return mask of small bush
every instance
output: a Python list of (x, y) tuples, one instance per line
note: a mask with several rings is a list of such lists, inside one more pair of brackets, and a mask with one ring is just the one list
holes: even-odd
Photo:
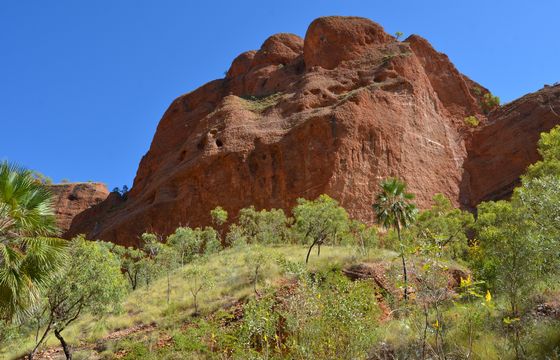
[(467, 126), (475, 128), (476, 127), (480, 124), (480, 120), (474, 115), (472, 115), (464, 118), (464, 122)]
[(487, 113), (494, 109), (500, 105), (500, 98), (497, 96), (495, 96), (490, 93), (486, 93), (483, 97), (481, 103), (484, 112)]
[(241, 97), (245, 102), (247, 109), (253, 112), (259, 113), (263, 112), (269, 108), (279, 103), (283, 95), (282, 93), (276, 93), (266, 96), (243, 96)]

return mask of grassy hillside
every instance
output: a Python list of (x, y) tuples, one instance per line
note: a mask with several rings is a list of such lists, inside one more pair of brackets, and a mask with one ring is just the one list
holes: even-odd
[[(406, 349), (416, 345), (423, 332), (422, 314), (403, 307), (399, 302), (398, 287), (392, 287), (387, 294), (376, 282), (385, 277), (385, 284), (397, 283), (400, 260), (397, 253), (382, 249), (371, 249), (368, 255), (358, 255), (354, 246), (324, 246), (319, 257), (314, 252), (307, 267), (304, 261), (308, 248), (300, 245), (262, 247), (248, 245), (228, 249), (207, 258), (198, 260), (170, 273), (170, 301), (167, 305), (167, 277), (162, 277), (151, 284), (130, 293), (124, 302), (121, 312), (99, 319), (87, 315), (67, 329), (66, 339), (74, 346), (74, 359), (124, 359), (245, 358), (294, 358), (279, 351), (267, 355), (262, 349), (251, 354), (235, 350), (235, 342), (227, 337), (240, 332), (230, 330), (238, 327), (248, 315), (245, 308), (266, 300), (269, 293), (278, 303), (287, 290), (290, 297), (301, 296), (293, 288), (306, 286), (305, 282), (294, 282), (302, 273), (319, 275), (331, 273), (353, 278), (350, 268), (359, 272), (358, 264), (381, 269), (379, 276), (360, 281), (369, 284), (362, 296), (373, 299), (375, 306), (371, 318), (358, 320), (354, 326), (367, 322), (368, 326), (360, 330), (367, 347), (376, 349), (378, 356), (395, 356), (395, 349)], [(482, 328), (474, 330), (471, 359), (503, 359), (507, 343), (500, 329), (484, 326), (479, 319), (471, 319), (470, 314), (480, 311), (475, 303), (460, 303), (443, 311), (443, 317), (454, 324), (445, 335), (445, 342), (468, 347), (468, 329), (459, 324), (469, 321)], [(325, 354), (324, 358), (335, 358), (342, 351), (328, 351), (328, 339), (336, 335), (344, 338), (345, 325), (332, 320), (319, 324), (324, 329), (314, 329), (310, 339), (299, 339), (300, 343), (314, 344)], [(200, 314), (195, 314), (190, 290), (192, 282), (186, 275), (194, 266), (201, 266), (212, 278), (216, 284), (200, 293)], [(538, 350), (542, 351), (560, 340), (560, 331), (553, 327), (558, 323), (549, 318), (539, 318)], [(17, 358), (27, 353), (34, 343), (34, 332), (30, 328), (28, 335), (2, 348), (0, 354), (2, 358)], [(287, 312), (297, 316), (297, 311), (330, 303), (337, 308), (345, 305), (345, 299), (337, 296), (320, 304), (321, 296), (329, 296), (329, 291), (318, 289), (313, 292), (314, 304), (300, 298), (296, 299), (301, 309), (287, 308)], [(254, 290), (254, 267), (247, 255), (259, 248), (263, 255), (262, 275), (257, 284), (257, 294)], [(39, 358), (64, 359), (56, 339), (52, 335), (46, 343), (45, 350)], [(445, 271), (455, 270), (467, 275), (468, 270), (452, 262), (447, 262)], [(426, 261), (414, 256), (410, 261), (412, 274)], [(351, 344), (360, 358), (367, 358), (368, 353), (359, 351), (360, 344)], [(436, 325), (431, 323), (427, 336), (433, 338)], [(465, 358), (457, 353), (450, 352), (450, 358)], [(556, 293), (550, 290), (542, 292), (551, 297)], [(353, 297), (346, 289), (342, 296)], [(483, 316), (497, 316), (490, 311)], [(342, 342), (349, 348), (348, 338)], [(432, 338), (429, 346), (437, 346)], [(302, 351), (298, 358), (307, 358)], [(305, 325), (312, 326), (307, 318)]]
[[(74, 346), (74, 359), (124, 359), (245, 358), (293, 358), (286, 353), (265, 354), (262, 349), (251, 354), (233, 350), (235, 341), (228, 339), (247, 315), (243, 308), (256, 304), (250, 300), (259, 299), (256, 303), (265, 302), (269, 293), (279, 302), (278, 298), (291, 291), (288, 296), (297, 297), (294, 287), (305, 287), (306, 282), (293, 282), (298, 276), (298, 268), (308, 274), (325, 274), (330, 273), (353, 277), (349, 269), (358, 269), (357, 264), (380, 268), (379, 276), (362, 280), (372, 286), (362, 294), (374, 300), (373, 318), (357, 320), (354, 327), (367, 322), (368, 326), (360, 329), (367, 347), (376, 349), (378, 356), (397, 356), (394, 350), (417, 346), (417, 341), (423, 332), (422, 314), (402, 307), (399, 302), (398, 288), (394, 287), (387, 293), (375, 282), (384, 277), (387, 285), (398, 281), (398, 271), (400, 260), (397, 253), (382, 249), (371, 249), (368, 255), (358, 255), (354, 246), (325, 246), (319, 256), (313, 253), (307, 266), (304, 261), (308, 248), (298, 245), (265, 247), (247, 245), (228, 249), (175, 270), (170, 275), (170, 301), (167, 305), (167, 280), (165, 276), (150, 284), (130, 293), (124, 302), (121, 312), (99, 319), (87, 315), (67, 329), (66, 339)], [(473, 319), (469, 316), (480, 311), (475, 303), (460, 303), (443, 311), (443, 317), (455, 324), (445, 335), (445, 342), (468, 347), (468, 329), (459, 324), (472, 320), (474, 326), (480, 326), (473, 339), (471, 359), (503, 359), (507, 343), (500, 329), (484, 326), (479, 319)], [(329, 352), (327, 340), (332, 336), (344, 337), (344, 324), (331, 320), (312, 332), (313, 339), (298, 339), (302, 343), (308, 341), (315, 344), (327, 358), (335, 358), (342, 350)], [(192, 283), (186, 275), (192, 267), (200, 265), (211, 276), (216, 284), (200, 293), (200, 315), (195, 314), (190, 290)], [(560, 340), (560, 331), (553, 327), (558, 323), (549, 318), (539, 318), (538, 350), (542, 351)], [(34, 329), (29, 329), (28, 335), (2, 348), (0, 354), (2, 358), (17, 358), (27, 353), (34, 343)], [(289, 308), (287, 312), (297, 316), (297, 311), (329, 303), (337, 308), (345, 305), (345, 300), (338, 296), (320, 304), (321, 296), (329, 293), (319, 289), (313, 292), (316, 304), (297, 298), (300, 309)], [(257, 294), (254, 290), (254, 266), (247, 257), (256, 248), (261, 249), (263, 256), (262, 275), (257, 284)], [(52, 335), (46, 343), (45, 350), (39, 358), (64, 359), (56, 339)], [(415, 256), (410, 260), (413, 273), (424, 265), (424, 259)], [(445, 271), (453, 269), (467, 275), (468, 270), (452, 262), (447, 262)], [(359, 358), (367, 358), (368, 352), (360, 352), (359, 345), (353, 344)], [(433, 338), (436, 324), (429, 324), (428, 337)], [(549, 289), (541, 294), (551, 297), (556, 293)], [(466, 358), (450, 351), (450, 358)], [(289, 270), (282, 264), (288, 264), (295, 270)], [(490, 311), (483, 316), (497, 316)], [(432, 338), (429, 346), (437, 346)], [(346, 291), (343, 296), (353, 296)], [(299, 358), (306, 358), (301, 351)], [(345, 338), (343, 344), (350, 345)]]
[[(170, 277), (171, 291), (169, 304), (167, 304), (167, 278), (162, 277), (149, 286), (130, 293), (124, 302), (122, 312), (99, 319), (86, 316), (67, 329), (67, 339), (72, 344), (82, 344), (75, 354), (75, 359), (110, 358), (116, 355), (123, 344), (128, 345), (127, 339), (137, 339), (134, 330), (139, 330), (140, 341), (144, 342), (148, 347), (156, 345), (162, 339), (168, 339), (177, 333), (181, 333), (181, 328), (197, 321), (197, 317), (193, 316), (194, 310), (192, 297), (189, 291), (189, 280), (184, 274), (194, 265), (190, 264), (173, 272)], [(222, 309), (229, 309), (256, 296), (253, 287), (253, 269), (244, 260), (244, 254), (250, 252), (252, 247), (248, 246), (225, 250), (200, 262), (215, 280), (215, 286), (200, 294), (201, 313), (206, 316)], [(309, 267), (310, 271), (323, 270), (330, 267), (338, 267), (364, 260), (375, 261), (383, 259), (391, 261), (396, 259), (396, 253), (386, 250), (372, 251), (370, 257), (358, 256), (353, 247), (327, 246), (322, 249), (319, 257), (313, 254)], [(267, 260), (257, 289), (263, 291), (269, 287), (278, 287), (284, 277), (276, 260), (281, 259), (303, 263), (308, 247), (294, 245), (263, 248)], [(34, 335), (31, 331), (27, 337), (1, 348), (0, 358), (15, 358), (25, 355), (34, 345)], [(57, 339), (52, 336), (47, 340), (46, 347), (55, 347), (59, 345)], [(128, 336), (126, 329), (133, 329), (132, 333)], [(59, 358), (63, 359), (63, 353), (58, 353)], [(120, 337), (119, 330), (126, 336)], [(113, 334), (117, 334), (119, 338), (114, 339)]]

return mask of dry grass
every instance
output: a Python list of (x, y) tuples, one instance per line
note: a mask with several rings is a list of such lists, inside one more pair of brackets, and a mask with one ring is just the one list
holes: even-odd
[(249, 96), (242, 97), (244, 103), (247, 109), (253, 112), (257, 113), (261, 113), (269, 108), (278, 104), (281, 99), (283, 95), (282, 93), (276, 93), (263, 97)]
[[(188, 280), (185, 276), (185, 272), (192, 264), (186, 266), (173, 272), (171, 276), (171, 301), (167, 305), (167, 280), (165, 276), (159, 279), (148, 287), (144, 287), (130, 293), (124, 303), (122, 312), (102, 319), (94, 318), (88, 315), (84, 316), (64, 331), (66, 340), (73, 345), (84, 343), (94, 343), (105, 338), (114, 332), (141, 324), (155, 324), (160, 329), (177, 329), (183, 324), (192, 320), (194, 308)], [(254, 295), (252, 280), (252, 270), (244, 259), (244, 254), (252, 248), (248, 246), (225, 250), (200, 263), (215, 278), (215, 286), (199, 295), (200, 310), (204, 314), (211, 313), (221, 308), (227, 307)], [(388, 250), (372, 249), (367, 257), (357, 256), (355, 248), (339, 246), (323, 246), (320, 257), (312, 253), (308, 266), (311, 271), (329, 266), (343, 265), (358, 261), (372, 261), (390, 258), (395, 258), (396, 254)], [(269, 260), (258, 287), (275, 286), (282, 277), (281, 270), (275, 260), (282, 257), (288, 260), (304, 263), (307, 247), (298, 245), (263, 248)], [(28, 352), (34, 346), (34, 336), (30, 334), (19, 341), (15, 341), (0, 349), (0, 358), (15, 358)], [(59, 346), (57, 340), (52, 334), (46, 342), (45, 347)]]

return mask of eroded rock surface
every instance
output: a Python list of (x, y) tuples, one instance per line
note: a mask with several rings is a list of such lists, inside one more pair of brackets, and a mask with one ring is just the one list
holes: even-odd
[(560, 85), (545, 87), (541, 90), (523, 97), (503, 106), (489, 115), (489, 119), (486, 125), (474, 131), (468, 145), (468, 156), (465, 165), (464, 183), (466, 187), (463, 191), (463, 206), (472, 208), (482, 201), (507, 198), (512, 192), (514, 187), (519, 184), (519, 178), (529, 165), (539, 160), (537, 145), (541, 133), (548, 131), (560, 123)]
[[(492, 114), (489, 126), (480, 104), (487, 90), (460, 73), (444, 54), (436, 52), (427, 41), (415, 35), (401, 42), (384, 32), (381, 26), (367, 19), (351, 17), (331, 17), (316, 19), (310, 26), (304, 40), (293, 34), (276, 34), (266, 40), (258, 51), (247, 51), (235, 59), (225, 78), (210, 82), (174, 101), (161, 119), (149, 151), (142, 159), (132, 188), (126, 201), (114, 196), (75, 217), (68, 235), (85, 233), (90, 237), (131, 245), (137, 244), (139, 233), (150, 231), (166, 235), (181, 225), (199, 226), (210, 223), (209, 210), (220, 204), (234, 217), (241, 208), (251, 205), (261, 208), (291, 208), (299, 197), (314, 198), (323, 193), (338, 199), (353, 217), (369, 222), (373, 221), (371, 206), (379, 181), (389, 176), (397, 176), (406, 181), (421, 207), (429, 206), (434, 193), (444, 193), (456, 203), (470, 204), (484, 197), (480, 192), (486, 185), (476, 169), (477, 162), (486, 164), (485, 154), (509, 155), (510, 150), (490, 150), (491, 145), (470, 137), (485, 136), (484, 129), (505, 121), (516, 125), (515, 114), (508, 115), (507, 107)], [(464, 117), (475, 115), (481, 120), (480, 131), (473, 131), (464, 124)], [(546, 127), (537, 120), (538, 112), (526, 129), (537, 133)], [(481, 160), (468, 161), (468, 179), (464, 180), (467, 155)], [(517, 166), (507, 177), (518, 176), (522, 166)], [(472, 147), (487, 146), (489, 150), (479, 153)], [(528, 151), (534, 151), (534, 144), (518, 142), (519, 146), (533, 146)], [(501, 178), (500, 171), (492, 176)]]
[(50, 185), (48, 187), (53, 195), (53, 205), (56, 217), (57, 225), (62, 232), (66, 232), (69, 228), (74, 217), (85, 210), (100, 203), (107, 198), (109, 192), (105, 185), (101, 183), (70, 183)]

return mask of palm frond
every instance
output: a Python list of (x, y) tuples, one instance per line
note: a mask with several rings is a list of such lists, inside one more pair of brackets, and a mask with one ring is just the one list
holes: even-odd
[(376, 201), (372, 206), (379, 224), (386, 228), (401, 226), (407, 227), (413, 220), (417, 212), (416, 207), (411, 201), (415, 195), (406, 192), (406, 184), (396, 178), (390, 178), (380, 183), (381, 192), (376, 197)]
[(37, 303), (40, 293), (49, 283), (63, 263), (65, 254), (66, 241), (50, 237), (57, 233), (50, 192), (34, 177), (33, 173), (19, 166), (3, 161), (0, 165), (0, 316), (7, 318), (19, 317), (33, 309), (33, 305)]

